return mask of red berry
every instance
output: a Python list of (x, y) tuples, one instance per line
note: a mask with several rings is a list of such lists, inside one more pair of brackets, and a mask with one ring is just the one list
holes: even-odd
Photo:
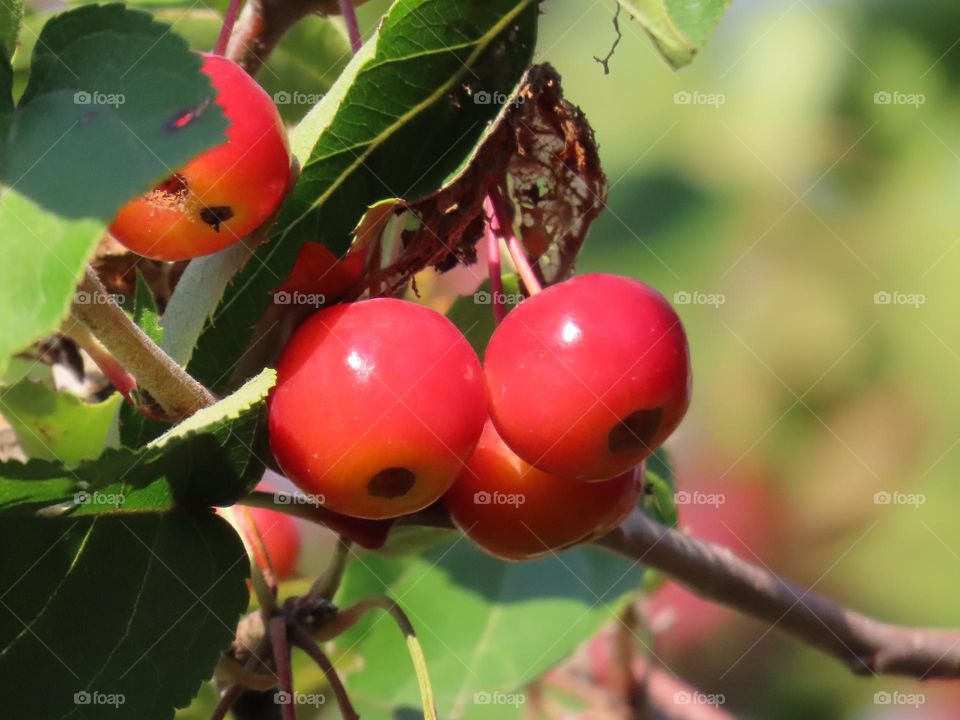
[(610, 478), (629, 470), (650, 455), (676, 428), (689, 406), (690, 374), (688, 346), (682, 324), (672, 307), (658, 292), (633, 279), (601, 274), (581, 276), (542, 291), (511, 311), (494, 333), (487, 348), (485, 363), (491, 416), (504, 441), (525, 461), (549, 473), (586, 480)]
[(287, 475), (306, 493), (316, 495), (330, 509), (359, 518), (382, 519), (414, 512), (434, 502), (447, 490), (474, 449), (485, 422), (486, 404), (482, 368), (471, 346), (451, 322), (433, 310), (406, 301), (384, 298), (331, 307), (314, 314), (299, 328), (285, 348), (277, 366), (278, 379), (269, 403), (270, 443), (277, 460)]
[(511, 560), (529, 559), (565, 548), (607, 534), (624, 519), (635, 505), (641, 488), (643, 469), (631, 470), (618, 477), (601, 482), (589, 483), (550, 474), (534, 468), (519, 458), (501, 439), (492, 423), (488, 422), (475, 451), (456, 482), (444, 497), (444, 503), (454, 523), (479, 546), (495, 556)]
[(180, 260), (213, 253), (234, 244), (257, 228), (276, 210), (284, 196), (289, 180), (290, 154), (284, 125), (269, 95), (237, 64), (221, 56), (203, 53), (203, 72), (209, 76), (217, 94), (216, 101), (230, 122), (226, 142), (199, 155), (148, 193), (127, 203), (113, 220), (110, 231), (120, 243), (138, 254), (160, 260)]
[[(295, 519), (283, 513), (263, 508), (237, 505), (216, 510), (222, 515), (236, 528), (254, 560), (263, 566), (264, 560), (261, 553), (265, 552), (274, 575), (278, 581), (287, 580), (294, 575), (301, 548), (300, 533)], [(272, 492), (274, 488), (264, 483), (257, 485), (258, 490)]]
[(365, 251), (353, 251), (340, 260), (321, 242), (306, 242), (301, 246), (293, 268), (284, 283), (274, 290), (274, 296), (278, 293), (299, 293), (317, 295), (322, 295), (326, 304), (332, 304), (359, 282), (363, 275), (366, 256)]

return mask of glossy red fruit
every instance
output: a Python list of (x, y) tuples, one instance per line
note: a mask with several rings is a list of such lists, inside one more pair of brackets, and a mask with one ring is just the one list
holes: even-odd
[(432, 310), (410, 302), (385, 298), (329, 307), (311, 316), (294, 334), (277, 364), (278, 379), (269, 402), (270, 443), (277, 460), (291, 481), (331, 509), (355, 517), (381, 519), (411, 513), (433, 503), (449, 488), (477, 443), (487, 415), (482, 368), (469, 343), (449, 320)]
[(359, 282), (363, 275), (366, 253), (362, 250), (350, 252), (342, 259), (337, 258), (324, 244), (317, 242), (306, 242), (301, 246), (293, 268), (284, 283), (272, 291), (275, 296), (279, 293), (314, 295), (322, 295), (326, 304), (330, 305), (334, 303)]
[[(236, 505), (228, 508), (221, 508), (216, 511), (225, 517), (237, 530), (253, 559), (265, 569), (264, 553), (269, 560), (268, 566), (277, 580), (282, 581), (291, 578), (294, 574), (301, 550), (300, 532), (295, 519), (283, 513), (263, 508)], [(256, 489), (271, 492), (275, 489), (261, 482)]]
[(216, 101), (229, 121), (226, 142), (196, 157), (148, 193), (131, 201), (120, 210), (109, 229), (117, 240), (135, 253), (158, 260), (180, 260), (213, 253), (234, 244), (262, 224), (279, 206), (289, 182), (290, 155), (285, 128), (270, 96), (238, 65), (222, 56), (203, 54), (203, 73), (208, 75), (217, 93)]
[(604, 482), (587, 483), (546, 473), (531, 466), (519, 458), (501, 439), (492, 423), (488, 422), (475, 451), (443, 501), (453, 521), (472, 541), (491, 554), (509, 560), (531, 559), (607, 534), (625, 518), (636, 504), (642, 486), (643, 466)]
[(504, 441), (525, 461), (549, 473), (586, 480), (609, 478), (627, 471), (649, 456), (675, 429), (686, 412), (690, 397), (690, 364), (686, 338), (680, 319), (667, 301), (653, 289), (634, 279), (602, 274), (584, 275), (544, 290), (511, 311), (492, 336), (484, 358), (491, 416)]

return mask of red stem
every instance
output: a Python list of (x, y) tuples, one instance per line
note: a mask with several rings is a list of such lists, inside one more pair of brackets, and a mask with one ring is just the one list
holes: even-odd
[(502, 193), (495, 190), (488, 195), (497, 222), (498, 230), (506, 242), (507, 248), (514, 265), (530, 296), (534, 295), (542, 290), (542, 286), (535, 270), (528, 259), (522, 244), (515, 234), (510, 216), (507, 210), (507, 201)]
[(230, 2), (221, 28), (213, 50), (213, 54), (224, 56), (243, 0), (230, 0)]
[(64, 328), (64, 334), (72, 340), (88, 354), (107, 379), (122, 396), (132, 405), (136, 405), (131, 394), (137, 387), (137, 381), (110, 352), (107, 348), (103, 345), (81, 324), (75, 322)]
[(249, 508), (240, 505), (236, 505), (226, 509), (239, 525), (250, 553), (254, 561), (260, 569), (271, 593), (276, 597), (277, 589), (277, 580), (273, 564), (260, 529)]
[(501, 269), (500, 238), (493, 228), (493, 223), (495, 212), (491, 198), (489, 195), (484, 201), (484, 208), (487, 215), (487, 220), (485, 228), (485, 234), (487, 246), (488, 270), (491, 286), (492, 308), (495, 321), (498, 325), (507, 314), (503, 303), (504, 299)]
[(288, 641), (286, 620), (281, 614), (272, 618), (269, 623), (269, 631), (279, 682), (279, 691), (286, 694), (289, 702), (281, 705), (281, 713), (284, 720), (296, 720), (296, 712), (295, 699), (293, 695), (293, 684), (290, 647)]
[(352, 49), (354, 53), (358, 52), (362, 46), (362, 38), (360, 32), (353, 0), (339, 0), (340, 10), (345, 21)]

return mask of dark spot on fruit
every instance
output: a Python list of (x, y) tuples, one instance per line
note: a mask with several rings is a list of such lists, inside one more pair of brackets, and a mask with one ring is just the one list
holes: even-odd
[(416, 480), (415, 474), (406, 468), (396, 467), (386, 469), (376, 474), (369, 482), (367, 488), (370, 495), (390, 499), (401, 497), (408, 493), (414, 485)]
[(204, 207), (200, 212), (200, 218), (217, 232), (220, 230), (220, 224), (232, 218), (234, 214), (230, 206), (216, 206), (212, 207)]
[(611, 429), (608, 435), (608, 448), (612, 454), (650, 448), (662, 420), (663, 410), (659, 408), (637, 411), (625, 417)]

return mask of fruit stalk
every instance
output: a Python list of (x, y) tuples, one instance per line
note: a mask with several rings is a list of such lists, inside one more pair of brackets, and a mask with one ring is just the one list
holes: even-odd
[(284, 720), (296, 720), (296, 707), (293, 702), (293, 681), (291, 661), (291, 653), (287, 635), (287, 626), (286, 619), (281, 615), (276, 615), (270, 621), (268, 626), (271, 643), (273, 650), (274, 660), (279, 681), (278, 686), (281, 692), (286, 695), (288, 702), (281, 704), (281, 714)]
[(484, 201), (484, 209), (487, 216), (487, 221), (485, 225), (485, 236), (487, 248), (488, 270), (491, 285), (492, 307), (493, 315), (497, 324), (502, 321), (506, 314), (503, 302), (503, 289), (501, 269), (500, 239), (493, 229), (493, 224), (495, 212), (492, 199), (489, 195)]
[(132, 405), (136, 405), (132, 394), (137, 385), (136, 380), (126, 370), (122, 365), (84, 325), (79, 322), (68, 319), (64, 324), (62, 334), (70, 339), (86, 352), (116, 390)]
[(351, 541), (341, 536), (329, 566), (324, 575), (319, 578), (309, 592), (307, 597), (316, 600), (332, 600), (340, 585), (351, 551)]
[(340, 11), (344, 19), (347, 29), (352, 49), (354, 53), (358, 52), (362, 46), (362, 38), (360, 32), (353, 0), (339, 0)]
[(507, 207), (507, 200), (501, 191), (496, 190), (491, 192), (488, 196), (496, 223), (496, 231), (504, 240), (513, 263), (530, 296), (534, 295), (542, 289), (541, 283), (533, 266), (527, 258), (525, 249), (516, 234)]
[(218, 55), (224, 55), (226, 50), (243, 0), (230, 0), (230, 2), (220, 31), (213, 50), (213, 54)]
[[(88, 266), (71, 309), (71, 316), (93, 334), (136, 380), (139, 386), (157, 402), (171, 421), (178, 421), (215, 402), (214, 396), (168, 356), (130, 319), (116, 303), (109, 301), (110, 296), (93, 269)], [(82, 297), (86, 302), (77, 301)]]
[(298, 626), (294, 626), (291, 630), (291, 639), (294, 644), (306, 652), (322, 670), (337, 700), (341, 715), (344, 720), (360, 720), (360, 716), (354, 708), (347, 692), (332, 662), (305, 630)]

